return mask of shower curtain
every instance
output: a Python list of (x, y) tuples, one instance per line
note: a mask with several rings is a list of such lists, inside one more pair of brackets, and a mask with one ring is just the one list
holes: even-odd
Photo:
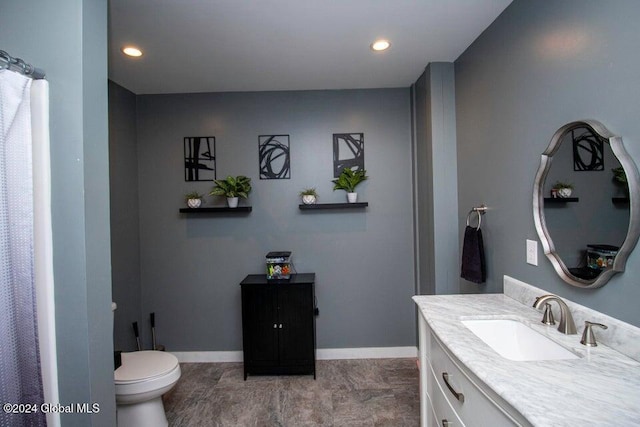
[(0, 402), (4, 405), (8, 403), (36, 405), (31, 407), (30, 413), (11, 413), (25, 411), (24, 407), (4, 407), (0, 412), (0, 426), (46, 426), (45, 414), (38, 407), (44, 400), (44, 394), (38, 340), (38, 314), (36, 306), (34, 216), (34, 184), (32, 142), (31, 91), (32, 80), (16, 72), (0, 69)]

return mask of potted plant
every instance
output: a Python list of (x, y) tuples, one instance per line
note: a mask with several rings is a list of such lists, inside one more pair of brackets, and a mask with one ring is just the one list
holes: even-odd
[(315, 204), (317, 200), (319, 197), (317, 193), (315, 188), (307, 188), (303, 190), (298, 194), (301, 196), (303, 204)]
[(238, 197), (247, 198), (251, 190), (251, 178), (241, 175), (235, 177), (229, 176), (222, 180), (214, 180), (215, 186), (209, 194), (215, 196), (223, 196), (227, 198), (228, 206), (231, 208), (236, 208), (238, 204)]
[(624, 170), (622, 166), (619, 167), (611, 169), (614, 175), (614, 180), (617, 184), (623, 188), (624, 192), (627, 197), (629, 196), (629, 191), (628, 182), (625, 171)]
[(573, 188), (574, 188), (573, 184), (558, 181), (552, 186), (552, 191), (555, 190), (560, 198), (567, 198), (571, 196)]
[(333, 180), (334, 185), (333, 190), (345, 190), (347, 193), (347, 199), (349, 203), (355, 203), (357, 200), (357, 194), (355, 191), (356, 186), (368, 178), (366, 175), (366, 170), (362, 169), (354, 171), (349, 168), (344, 168), (338, 178)]
[(190, 192), (185, 195), (185, 200), (189, 208), (197, 208), (201, 206), (202, 202), (203, 195), (195, 191), (191, 192)]

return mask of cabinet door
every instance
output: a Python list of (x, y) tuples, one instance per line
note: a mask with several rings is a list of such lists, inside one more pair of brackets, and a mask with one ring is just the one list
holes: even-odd
[(278, 348), (277, 299), (277, 291), (275, 287), (260, 285), (243, 285), (242, 291), (243, 340), (245, 363), (254, 366), (274, 366), (278, 364)]
[(314, 317), (313, 288), (311, 284), (281, 285), (278, 291), (279, 324), (283, 324), (279, 330), (280, 364), (284, 366), (309, 365), (313, 363), (314, 357)]

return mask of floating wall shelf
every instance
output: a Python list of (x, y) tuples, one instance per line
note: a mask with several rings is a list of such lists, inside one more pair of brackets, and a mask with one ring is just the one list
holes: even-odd
[(617, 204), (629, 204), (630, 202), (630, 198), (628, 197), (613, 197), (612, 199), (612, 203)]
[(299, 207), (300, 210), (327, 210), (331, 209), (335, 210), (342, 209), (349, 209), (364, 208), (368, 206), (368, 202), (359, 202), (355, 203), (327, 203), (305, 204), (300, 204)]
[(180, 208), (180, 213), (198, 214), (211, 213), (247, 213), (252, 211), (252, 206), (239, 206), (235, 208), (223, 207), (215, 207), (193, 208)]
[(560, 204), (572, 202), (579, 202), (579, 198), (575, 197), (566, 198), (562, 198), (558, 197), (559, 198), (544, 198), (544, 202), (547, 203), (556, 204)]

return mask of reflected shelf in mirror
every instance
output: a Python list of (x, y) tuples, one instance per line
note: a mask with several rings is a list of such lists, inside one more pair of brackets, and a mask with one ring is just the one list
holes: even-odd
[(630, 198), (628, 197), (612, 197), (612, 203), (616, 204), (625, 205), (629, 205), (630, 202)]
[(579, 202), (579, 198), (575, 197), (561, 198), (556, 198), (551, 197), (547, 198), (543, 198), (545, 203), (560, 204), (574, 202)]

